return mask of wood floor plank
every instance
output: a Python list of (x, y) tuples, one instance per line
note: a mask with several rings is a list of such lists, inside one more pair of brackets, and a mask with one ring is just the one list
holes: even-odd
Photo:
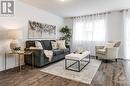
[(0, 86), (130, 86), (130, 78), (128, 78), (130, 75), (129, 71), (128, 71), (130, 66), (130, 62), (128, 61), (120, 60), (117, 62), (112, 62), (104, 63), (103, 61), (99, 68), (90, 85), (78, 82), (71, 80), (66, 79), (61, 77), (56, 76), (46, 73), (44, 73), (40, 71), (41, 68), (37, 69), (39, 68), (32, 69), (28, 67), (24, 67), (26, 68), (20, 72), (13, 71), (11, 71), (16, 69), (14, 69), (2, 72), (0, 72)]

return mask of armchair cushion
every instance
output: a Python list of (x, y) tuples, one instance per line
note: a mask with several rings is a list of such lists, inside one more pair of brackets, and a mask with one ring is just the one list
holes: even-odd
[(115, 44), (116, 43), (106, 43), (104, 49), (109, 48), (113, 48)]
[(106, 53), (106, 49), (98, 49), (96, 52), (96, 53), (105, 55)]
[(105, 47), (103, 46), (95, 46), (96, 51), (99, 49), (103, 49)]

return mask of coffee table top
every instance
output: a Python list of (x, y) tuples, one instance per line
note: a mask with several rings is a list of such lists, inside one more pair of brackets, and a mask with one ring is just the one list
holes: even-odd
[(65, 60), (66, 59), (79, 60), (83, 59), (84, 58), (89, 55), (90, 55), (90, 51), (85, 51), (81, 54), (73, 53), (71, 53), (65, 56)]

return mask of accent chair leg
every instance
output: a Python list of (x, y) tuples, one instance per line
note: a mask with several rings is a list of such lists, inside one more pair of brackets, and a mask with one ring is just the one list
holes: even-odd
[(115, 59), (116, 62), (119, 60)]
[(96, 56), (96, 59), (98, 59), (98, 56)]

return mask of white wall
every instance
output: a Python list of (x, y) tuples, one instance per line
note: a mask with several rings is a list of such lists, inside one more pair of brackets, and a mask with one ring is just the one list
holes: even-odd
[[(120, 40), (121, 42), (123, 39), (123, 14), (122, 13), (118, 11), (116, 11), (112, 12), (112, 13), (108, 15), (107, 22), (107, 40), (110, 41), (115, 41)], [(64, 23), (66, 25), (70, 27), (71, 28), (73, 28), (73, 23), (72, 19), (68, 18), (65, 18)], [(122, 41), (121, 45), (119, 52), (119, 56), (121, 59), (124, 55), (123, 54), (123, 43)]]
[(71, 29), (73, 29), (73, 19), (71, 18), (64, 18), (64, 23), (65, 27), (66, 25)]
[[(27, 40), (27, 36), (28, 24), (28, 20), (32, 20), (37, 21), (43, 23), (55, 25), (57, 26), (57, 39), (60, 36), (58, 32), (59, 30), (62, 26), (64, 22), (64, 19), (60, 17), (50, 13), (37, 8), (31, 6), (19, 1), (20, 0), (16, 0), (15, 3), (15, 15), (12, 17), (0, 17), (0, 71), (4, 69), (4, 52), (8, 50), (9, 50), (9, 41), (6, 37), (8, 28), (9, 29), (20, 29), (22, 34), (23, 34), (23, 40)], [(14, 56), (8, 56), (7, 63), (7, 68), (11, 68), (15, 66), (16, 65), (15, 62)], [(3, 38), (4, 37), (6, 38)]]

